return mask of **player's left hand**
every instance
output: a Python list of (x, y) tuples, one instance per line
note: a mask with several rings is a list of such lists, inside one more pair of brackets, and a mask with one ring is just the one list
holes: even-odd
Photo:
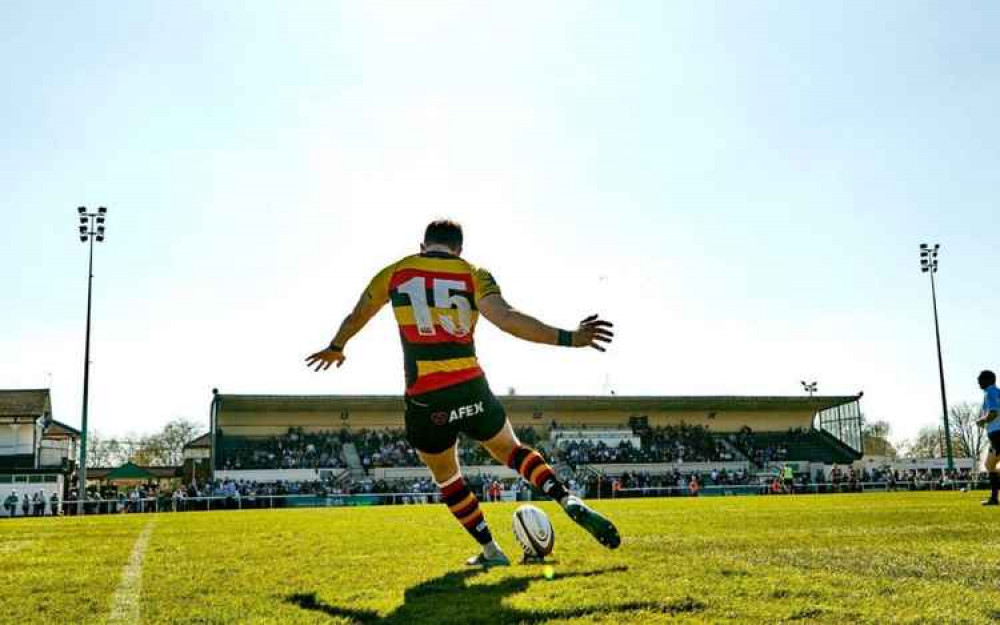
[(611, 343), (614, 335), (610, 328), (614, 325), (608, 321), (600, 319), (597, 314), (593, 314), (582, 320), (577, 330), (573, 332), (572, 343), (574, 347), (591, 347), (605, 353), (606, 348), (599, 343)]
[(342, 351), (338, 351), (328, 348), (326, 348), (307, 357), (306, 360), (307, 367), (314, 368), (315, 371), (328, 370), (332, 364), (336, 363), (338, 368), (344, 363), (345, 357)]

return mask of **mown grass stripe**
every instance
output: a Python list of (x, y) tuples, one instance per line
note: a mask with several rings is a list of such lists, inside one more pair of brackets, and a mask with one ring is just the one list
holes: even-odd
[(128, 562), (123, 569), (120, 583), (113, 597), (111, 611), (108, 622), (112, 624), (125, 623), (132, 624), (140, 622), (140, 601), (142, 585), (142, 570), (145, 553), (153, 530), (154, 522), (152, 519), (144, 528), (136, 540)]

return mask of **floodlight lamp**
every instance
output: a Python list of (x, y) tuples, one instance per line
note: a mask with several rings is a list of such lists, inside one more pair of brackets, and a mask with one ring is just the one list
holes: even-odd
[(103, 242), (104, 240), (104, 236), (103, 234), (99, 234), (96, 238), (98, 242)]
[(97, 229), (97, 231), (99, 235), (103, 235), (105, 230), (104, 226), (99, 226)]
[(941, 247), (940, 244), (935, 244), (934, 249), (937, 250)]
[(927, 266), (923, 266), (922, 268), (921, 266), (921, 271), (925, 273), (926, 273), (930, 270), (929, 269)]
[(920, 244), (920, 248), (921, 250), (925, 250), (929, 247), (928, 244), (924, 243), (925, 244)]
[(107, 213), (107, 211), (106, 207), (102, 207), (104, 206), (98, 208), (98, 213), (103, 215)]
[(101, 216), (100, 216), (96, 218), (96, 220), (98, 224), (102, 224), (105, 223), (105, 218)]
[(86, 207), (82, 206), (78, 207), (78, 212), (81, 216), (82, 215), (86, 213)]
[(79, 226), (79, 231), (81, 234), (85, 234), (87, 231), (87, 227), (83, 225)]

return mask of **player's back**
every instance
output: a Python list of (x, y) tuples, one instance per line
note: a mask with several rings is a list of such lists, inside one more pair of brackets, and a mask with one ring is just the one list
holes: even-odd
[(499, 293), (499, 289), (489, 272), (477, 268), (458, 256), (442, 252), (432, 251), (406, 257), (387, 267), (376, 276), (369, 288), (369, 296), (391, 303), (399, 329), (404, 355), (407, 395), (418, 395), (484, 377), (475, 354), (474, 333), (478, 317), (478, 301), (487, 295)]

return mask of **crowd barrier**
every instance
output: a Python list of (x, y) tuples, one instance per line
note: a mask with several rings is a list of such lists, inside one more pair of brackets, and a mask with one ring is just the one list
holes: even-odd
[[(266, 509), (431, 504), (440, 503), (440, 493), (401, 492), (397, 493), (335, 494), (309, 494), (230, 496), (143, 498), (132, 500), (108, 499), (84, 501), (83, 515), (134, 513), (140, 514), (221, 510)], [(854, 493), (897, 491), (960, 490), (976, 490), (988, 486), (988, 480), (937, 481), (909, 481), (892, 484), (886, 482), (828, 483), (795, 484), (791, 492), (784, 490), (775, 493), (770, 484), (730, 485), (709, 485), (700, 487), (696, 493), (684, 486), (624, 488), (611, 493), (611, 498), (767, 495)], [(80, 514), (80, 501), (65, 500), (57, 507), (55, 514), (69, 516)], [(52, 505), (46, 505), (43, 515), (23, 514), (20, 505), (15, 510), (14, 517), (53, 516)], [(530, 501), (532, 497), (530, 489), (517, 492), (517, 501)], [(9, 518), (9, 510), (0, 510), (0, 518)], [(503, 501), (512, 501), (509, 491)]]
[[(144, 498), (123, 500), (115, 499), (87, 500), (84, 504), (84, 514), (156, 513), (190, 511), (295, 508), (338, 507), (440, 503), (440, 493), (399, 492), (394, 493), (336, 494), (292, 494), (282, 495), (212, 496), (175, 498)], [(64, 500), (58, 508), (57, 513), (67, 516), (80, 514), (80, 500)], [(15, 517), (53, 516), (51, 506), (47, 504), (44, 515), (24, 514), (19, 506), (15, 511)], [(1, 510), (0, 519), (9, 517), (8, 511)], [(513, 500), (508, 496), (504, 500)]]
[(700, 486), (696, 493), (686, 486), (652, 487), (636, 487), (624, 488), (612, 492), (611, 498), (698, 496), (768, 495), (791, 494), (823, 494), (844, 493), (922, 491), (933, 490), (975, 490), (988, 486), (988, 480), (957, 480), (943, 483), (939, 480), (915, 481), (904, 481), (891, 484), (887, 482), (828, 482), (803, 484), (797, 483), (792, 486), (790, 492), (782, 483), (780, 491), (775, 492), (771, 484), (719, 485)]

